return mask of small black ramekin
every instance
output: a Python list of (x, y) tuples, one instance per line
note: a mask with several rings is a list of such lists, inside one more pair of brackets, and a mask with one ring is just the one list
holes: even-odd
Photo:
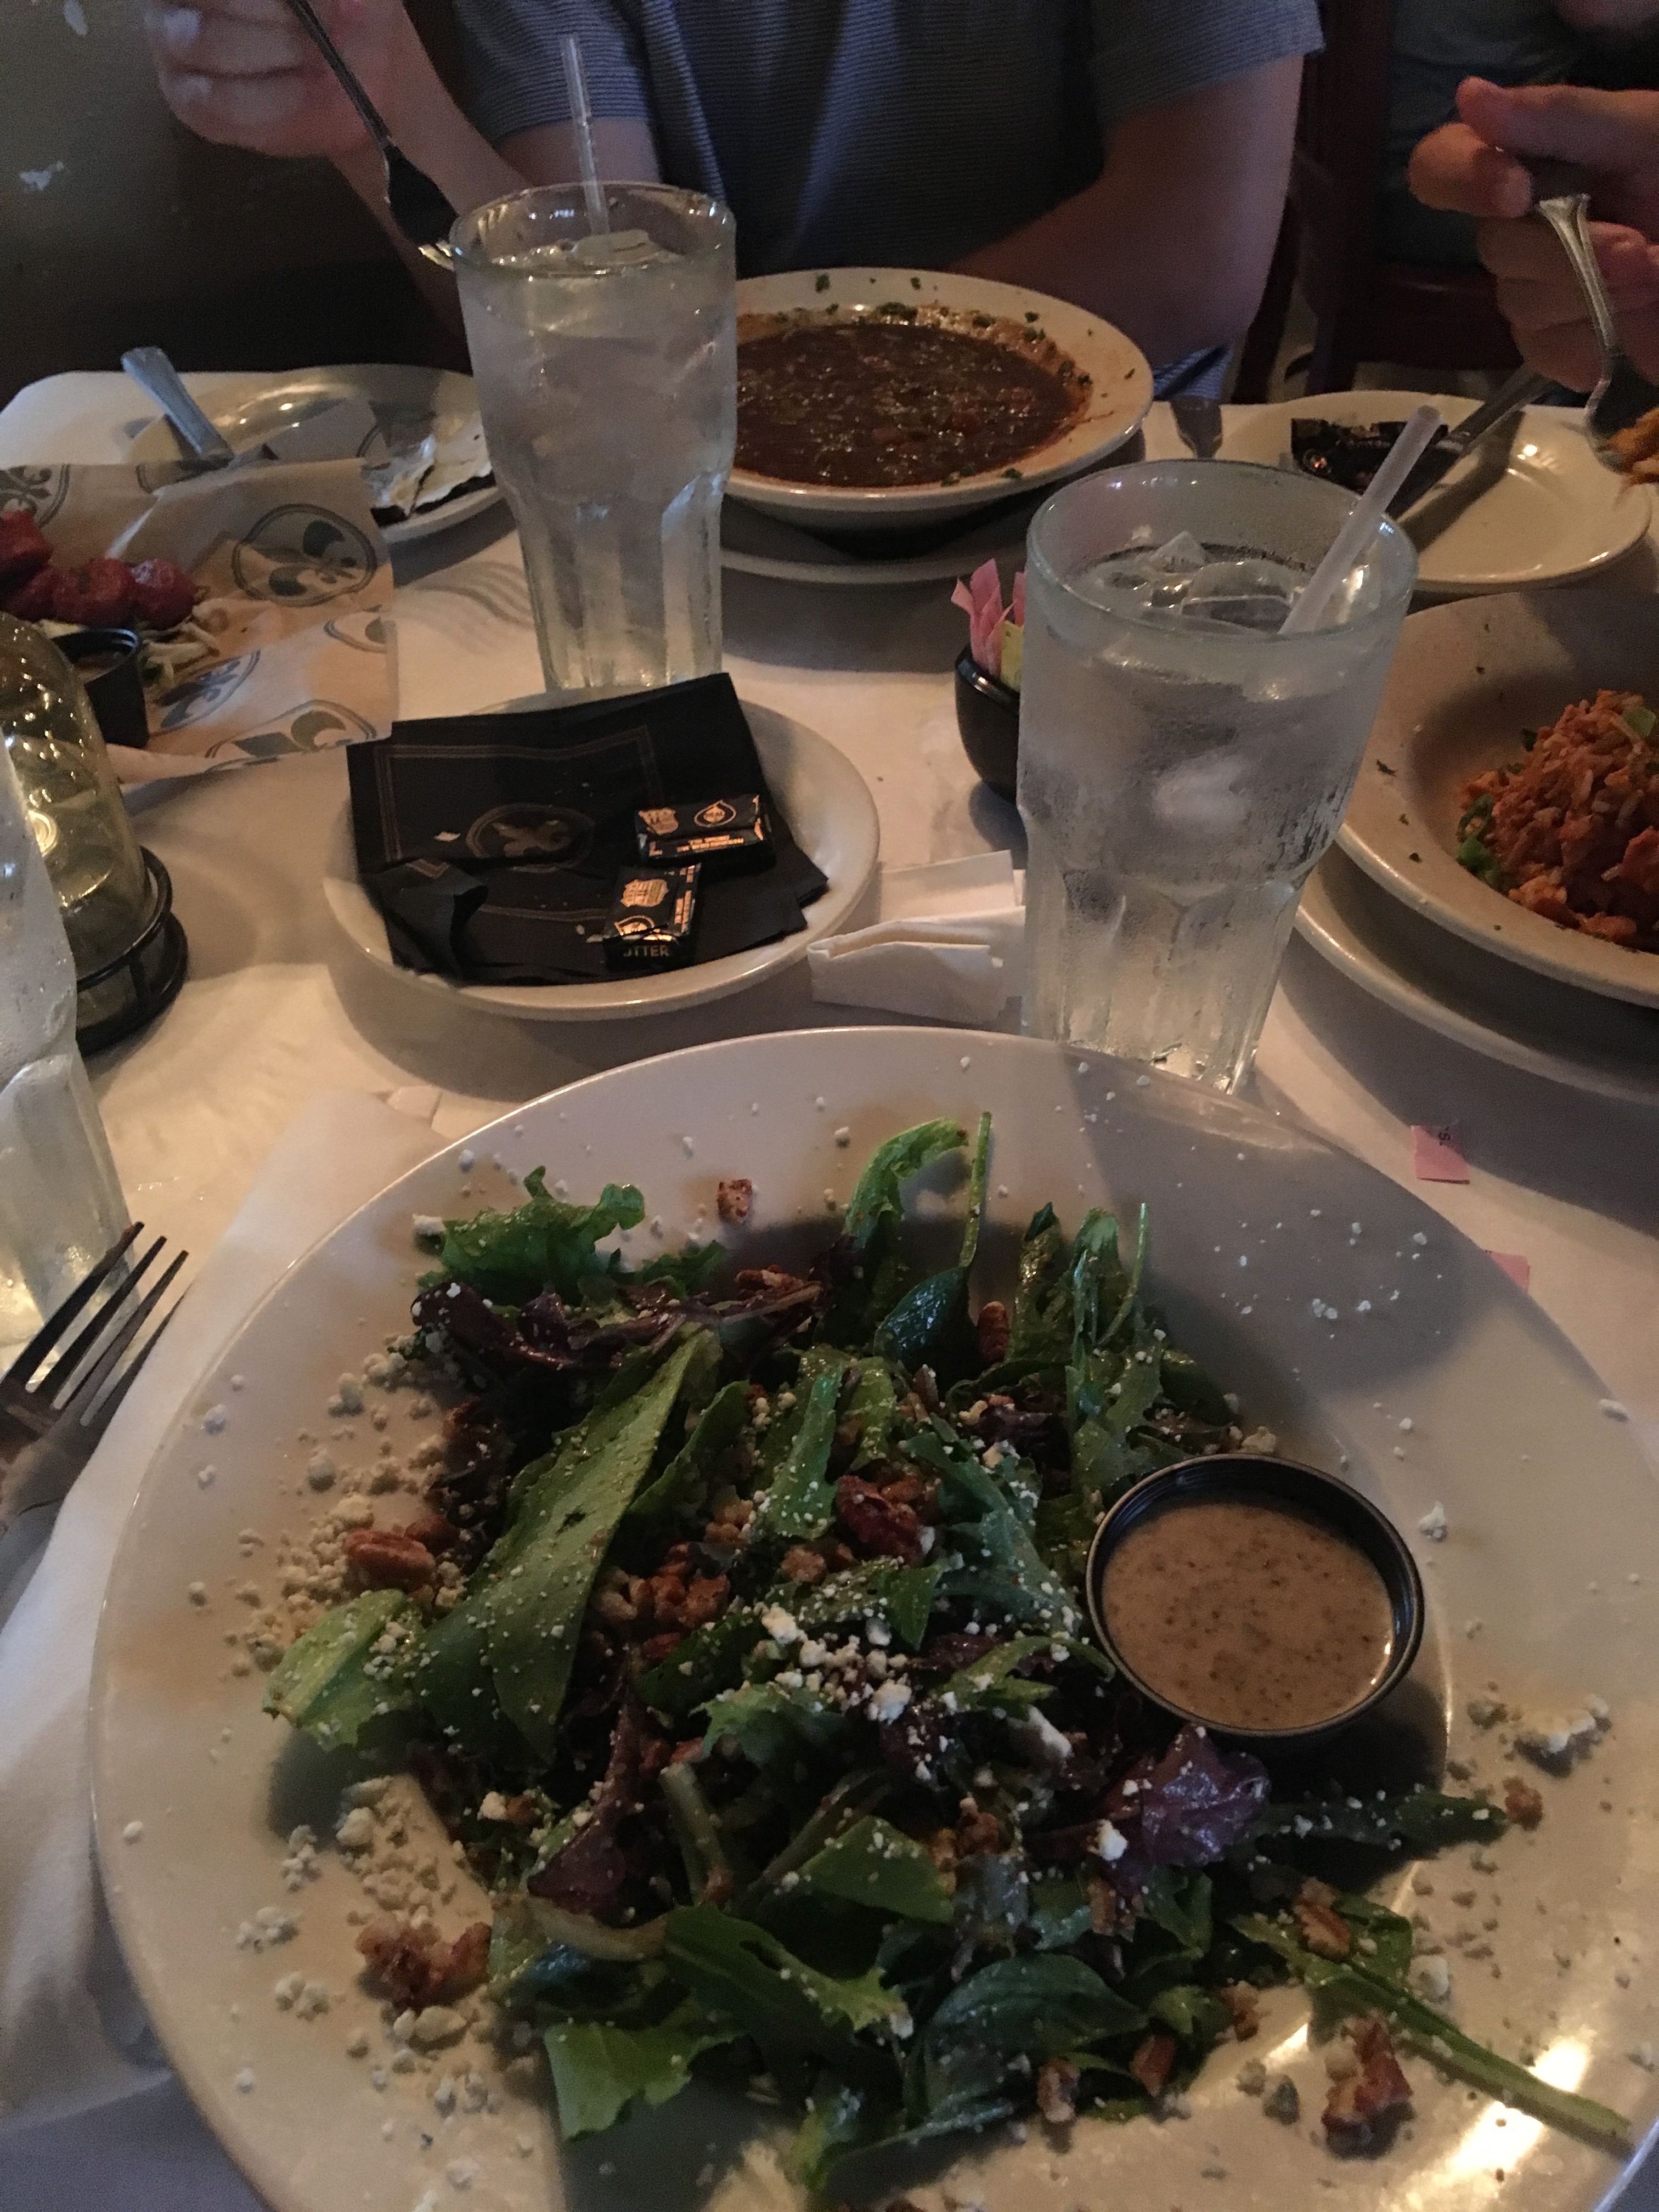
[(144, 690), (139, 664), (141, 641), (137, 632), (119, 628), (86, 628), (61, 634), (52, 641), (79, 671), (84, 662), (112, 655), (111, 665), (82, 678), (106, 744), (144, 749), (149, 738)]
[(1020, 694), (978, 666), (972, 658), (971, 649), (964, 647), (955, 664), (955, 696), (957, 725), (964, 750), (977, 775), (998, 795), (1012, 802), (1016, 798)]
[[(1417, 1656), (1424, 1630), (1425, 1601), (1420, 1575), (1405, 1540), (1387, 1516), (1350, 1485), (1313, 1468), (1266, 1455), (1225, 1453), (1184, 1462), (1147, 1475), (1118, 1499), (1098, 1524), (1085, 1571), (1087, 1603), (1096, 1637), (1123, 1677), (1152, 1704), (1184, 1721), (1201, 1724), (1217, 1738), (1262, 1754), (1310, 1750), (1373, 1711), (1403, 1680)], [(1105, 1569), (1112, 1552), (1133, 1527), (1172, 1505), (1218, 1498), (1259, 1501), (1291, 1506), (1345, 1537), (1364, 1553), (1382, 1577), (1393, 1613), (1393, 1645), (1389, 1663), (1376, 1684), (1358, 1703), (1328, 1718), (1294, 1730), (1242, 1729), (1176, 1705), (1142, 1680), (1125, 1661), (1113, 1638), (1103, 1604)]]

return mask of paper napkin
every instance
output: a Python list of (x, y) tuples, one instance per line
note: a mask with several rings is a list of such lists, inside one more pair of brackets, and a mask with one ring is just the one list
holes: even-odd
[(1008, 1000), (1019, 998), (1024, 986), (1023, 878), (1005, 851), (925, 865), (878, 870), (877, 920), (856, 931), (820, 939), (808, 950), (813, 996), (821, 1002), (875, 1008), (981, 1028), (998, 1024)]

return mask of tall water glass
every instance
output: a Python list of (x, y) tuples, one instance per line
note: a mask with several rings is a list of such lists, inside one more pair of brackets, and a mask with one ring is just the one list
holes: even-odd
[(545, 680), (552, 690), (627, 691), (714, 672), (722, 659), (718, 514), (735, 447), (735, 226), (729, 210), (706, 195), (656, 185), (608, 185), (611, 233), (592, 234), (580, 185), (532, 189), (487, 204), (459, 220), (450, 240), (491, 464), (518, 524)]
[(1066, 487), (1042, 507), (1029, 532), (1018, 799), (1028, 836), (1026, 1031), (1155, 1064), (1230, 1091), (1250, 1066), (1304, 880), (1334, 836), (1353, 785), (1416, 576), (1416, 553), (1401, 532), (1386, 525), (1316, 631), (1284, 638), (1276, 633), (1297, 590), (1331, 543), (1353, 501), (1335, 486), (1273, 469), (1220, 462), (1167, 462), (1115, 469)]

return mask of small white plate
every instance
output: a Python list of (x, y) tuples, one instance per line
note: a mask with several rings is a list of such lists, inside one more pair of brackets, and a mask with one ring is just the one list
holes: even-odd
[[(239, 450), (258, 446), (271, 434), (346, 398), (367, 399), (394, 450), (412, 446), (441, 418), (464, 419), (478, 413), (474, 381), (467, 375), (410, 364), (363, 364), (322, 368), (288, 374), (216, 377), (210, 396), (195, 392), (198, 380), (187, 375), (183, 380), (228, 442)], [(497, 505), (503, 495), (492, 481), (380, 526), (387, 544), (394, 550), (441, 533)], [(182, 448), (166, 419), (158, 416), (132, 441), (129, 456), (133, 461), (178, 459)]]
[(1550, 981), (1497, 959), (1413, 913), (1336, 851), (1328, 854), (1304, 886), (1295, 923), (1298, 935), (1352, 982), (1395, 1012), (1480, 1055), (1584, 1093), (1653, 1105), (1659, 1103), (1659, 1014)]
[(1498, 957), (1565, 984), (1643, 1006), (1659, 1007), (1659, 957), (1559, 926), (1508, 899), (1455, 861), (1461, 788), (1485, 769), (1523, 760), (1522, 730), (1551, 723), (1565, 707), (1606, 688), (1636, 690), (1659, 704), (1659, 601), (1650, 595), (1586, 589), (1480, 597), (1408, 616), (1339, 842), (1353, 860), (1413, 911)]
[[(842, 928), (869, 883), (879, 853), (879, 823), (873, 800), (859, 771), (834, 744), (786, 714), (745, 701), (744, 707), (767, 782), (800, 847), (830, 881), (824, 894), (805, 909), (805, 927), (790, 936), (705, 963), (659, 975), (619, 975), (590, 982), (507, 986), (463, 984), (399, 966), (392, 958), (382, 917), (359, 882), (349, 802), (341, 805), (331, 833), (322, 888), (331, 914), (356, 945), (379, 967), (414, 988), (451, 994), (465, 1005), (511, 1019), (557, 1022), (608, 1020), (690, 1007), (730, 995), (803, 958), (811, 942)], [(498, 710), (503, 712), (547, 704), (542, 699), (522, 699)]]
[[(931, 305), (1036, 325), (1092, 380), (1089, 406), (1072, 428), (1019, 465), (1019, 483), (1029, 488), (1054, 483), (1103, 459), (1138, 428), (1152, 399), (1152, 373), (1144, 356), (1122, 332), (1075, 305), (1018, 287), (951, 272), (863, 268), (789, 272), (742, 280), (737, 287), (738, 316), (802, 311), (823, 314), (833, 303), (841, 322), (896, 301), (908, 306)], [(1004, 470), (967, 478), (957, 483), (864, 488), (794, 483), (734, 469), (729, 484), (733, 496), (787, 520), (875, 531), (970, 511), (1009, 496), (1013, 485)]]
[[(1504, 591), (1590, 576), (1629, 552), (1648, 532), (1653, 519), (1652, 498), (1645, 488), (1626, 485), (1596, 460), (1587, 446), (1577, 410), (1534, 406), (1525, 410), (1500, 471), (1504, 440), (1497, 439), (1495, 458), (1479, 452), (1454, 468), (1404, 526), (1419, 547), (1419, 593), (1425, 598)], [(1313, 417), (1348, 425), (1401, 421), (1420, 404), (1432, 404), (1454, 426), (1476, 410), (1477, 401), (1447, 395), (1358, 390), (1256, 408), (1231, 422), (1220, 449), (1220, 459), (1289, 465), (1291, 419)]]
[[(1177, 1335), (1299, 1459), (1345, 1466), (1406, 1533), (1424, 1571), (1428, 1620), (1409, 1719), (1501, 1790), (1510, 1763), (1466, 1714), (1489, 1682), (1534, 1716), (1605, 1697), (1613, 1732), (1575, 1776), (1536, 1778), (1547, 1808), (1535, 1835), (1507, 1834), (1468, 1912), (1449, 1894), (1484, 1873), (1484, 1854), (1447, 1853), (1423, 1899), (1401, 1869), (1382, 1893), (1442, 1931), (1495, 1914), (1487, 1948), (1451, 1959), (1459, 2024), (1509, 2053), (1534, 2036), (1546, 2077), (1618, 2106), (1643, 2140), (1659, 2107), (1659, 2080), (1626, 2055), (1654, 2037), (1650, 1960), (1659, 1929), (1658, 1500), (1629, 1425), (1601, 1409), (1606, 1389), (1537, 1307), (1418, 1195), (1280, 1119), (1184, 1082), (1029, 1039), (909, 1027), (763, 1035), (623, 1066), (510, 1113), (499, 1125), (405, 1175), (292, 1267), (199, 1383), (143, 1479), (106, 1595), (92, 1690), (91, 1755), (100, 1859), (113, 1922), (147, 2013), (198, 2107), (273, 2212), (409, 2212), (418, 2203), (503, 2212), (805, 2212), (781, 2166), (776, 2112), (707, 2084), (562, 2151), (539, 2095), (503, 2078), (495, 2049), (477, 2040), (371, 2087), (392, 2046), (352, 1948), (363, 1895), (330, 1836), (345, 1772), (260, 1711), (261, 1676), (233, 1674), (224, 1632), (248, 1620), (247, 1588), (275, 1595), (279, 1529), (302, 1530), (321, 1509), (305, 1474), (339, 1377), (404, 1330), (421, 1267), (410, 1218), (516, 1200), (491, 1154), (518, 1175), (539, 1164), (584, 1197), (609, 1180), (638, 1183), (670, 1246), (714, 1216), (718, 1178), (750, 1177), (756, 1206), (737, 1247), (795, 1265), (826, 1241), (873, 1144), (924, 1116), (995, 1117), (981, 1267), (987, 1292), (1011, 1285), (1020, 1230), (1046, 1200), (1073, 1227), (1089, 1205), (1151, 1209), (1150, 1290)], [(1347, 2212), (1587, 2212), (1620, 2186), (1620, 2161), (1447, 2081), (1412, 2055), (1413, 2122), (1383, 2156), (1338, 2160), (1308, 2136), (1328, 2084), (1300, 1991), (1268, 1991), (1253, 2054), (1298, 2082), (1303, 2125), (1275, 2126), (1237, 2085), (1237, 2048), (1221, 2045), (1192, 2086), (1190, 2119), (993, 2131), (947, 2146), (917, 2196), (1009, 2212), (1128, 2206)], [(458, 1890), (435, 1908), (446, 1933), (473, 1917), (480, 1899), (431, 1820), (410, 1841)], [(263, 1956), (237, 1944), (238, 1926), (271, 1903), (295, 1912), (294, 1937)], [(283, 1891), (284, 1836), (303, 1821), (321, 1837), (318, 1880)], [(273, 2002), (273, 1984), (293, 1974), (331, 1992), (319, 2018)], [(389, 1401), (399, 1455), (422, 1439), (407, 1395)], [(331, 1449), (354, 1467), (376, 1455), (365, 1421)], [(1437, 1500), (1447, 1527), (1439, 1543), (1416, 1532)], [(487, 2095), (443, 2096), (476, 2069)], [(919, 1205), (943, 1229), (938, 1186)]]

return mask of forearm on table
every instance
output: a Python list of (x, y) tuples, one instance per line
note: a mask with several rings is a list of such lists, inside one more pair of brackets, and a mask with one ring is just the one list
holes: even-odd
[(1103, 173), (1091, 185), (1039, 218), (962, 260), (958, 268), (1073, 301), (1123, 329), (1156, 364), (1172, 362), (1205, 347), (1231, 343), (1247, 329), (1260, 300), (1282, 213), (1295, 120), (1301, 63), (1292, 60), (1127, 119), (1115, 131)]

